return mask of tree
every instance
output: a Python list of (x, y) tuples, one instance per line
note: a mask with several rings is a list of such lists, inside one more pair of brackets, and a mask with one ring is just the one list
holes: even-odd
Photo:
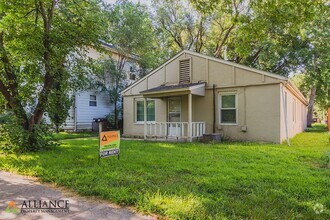
[[(252, 0), (248, 1), (242, 0), (189, 0), (198, 11), (193, 13), (183, 6), (185, 1), (180, 1), (162, 0), (157, 2), (157, 26), (167, 38), (167, 42), (175, 42), (175, 47), (169, 43), (173, 52), (178, 49), (191, 49), (198, 52), (203, 51), (218, 58), (222, 58), (256, 68), (287, 76), (293, 72), (303, 72), (306, 76), (305, 87), (309, 87), (308, 126), (312, 123), (313, 106), (316, 101), (323, 109), (329, 106), (329, 55), (330, 49), (329, 42), (329, 5), (326, 1), (284, 0), (273, 1), (269, 0), (264, 1)], [(194, 44), (190, 36), (197, 36), (190, 31), (199, 24), (197, 14), (208, 21), (203, 33), (206, 33), (203, 48), (198, 50), (190, 46)]]
[[(35, 126), (40, 124), (48, 104), (50, 95), (55, 88), (54, 84), (61, 74), (60, 68), (64, 68), (69, 69), (70, 64), (77, 64), (81, 75), (69, 75), (73, 78), (82, 77), (87, 71), (79, 60), (85, 60), (85, 49), (89, 46), (96, 46), (101, 35), (101, 30), (104, 30), (100, 10), (99, 2), (95, 1), (81, 0), (69, 1), (47, 0), (27, 0), (22, 2), (13, 0), (9, 0), (0, 2), (0, 90), (10, 108), (15, 114), (17, 123), (32, 137), (35, 131)], [(34, 144), (35, 138), (28, 139), (27, 145), (31, 146)], [(70, 80), (63, 77), (62, 80)]]
[(47, 112), (49, 117), (51, 121), (55, 126), (56, 130), (56, 132), (60, 132), (59, 131), (60, 126), (64, 123), (69, 116), (69, 110), (71, 105), (72, 107), (72, 101), (69, 95), (69, 94), (72, 90), (70, 87), (70, 83), (66, 80), (69, 76), (69, 74), (64, 68), (60, 68), (59, 71), (62, 71), (58, 74), (56, 74), (56, 76), (53, 88), (49, 95), (49, 99), (47, 107)]
[(100, 67), (97, 76), (97, 81), (96, 85), (109, 94), (111, 101), (114, 105), (114, 119), (116, 128), (118, 128), (118, 118), (120, 113), (119, 108), (120, 96), (120, 92), (126, 84), (122, 81), (127, 78), (128, 72), (127, 68), (124, 67), (128, 61), (140, 64), (140, 70), (137, 70), (141, 77), (149, 70), (156, 67), (159, 63), (159, 57), (157, 53), (159, 47), (156, 45), (155, 32), (147, 8), (143, 5), (137, 4), (124, 0), (121, 1), (117, 1), (116, 4), (106, 6), (108, 31), (105, 40), (113, 44), (118, 53), (116, 60), (111, 59), (108, 61), (103, 60), (99, 62)]
[(176, 53), (180, 50), (193, 50), (197, 52), (203, 52), (207, 39), (207, 28), (209, 24), (209, 19), (208, 15), (199, 12), (189, 5), (189, 1), (161, 0), (154, 1), (155, 16), (154, 14), (155, 25), (160, 36), (163, 42), (163, 47), (168, 48), (167, 52), (171, 54)]
[(135, 59), (137, 59), (143, 64), (143, 68), (147, 69), (155, 67), (155, 60), (150, 58), (150, 54), (155, 48), (155, 32), (146, 6), (139, 4), (135, 4), (126, 0), (118, 1), (114, 5), (110, 5), (106, 8), (108, 17), (108, 32), (105, 40), (112, 43), (119, 52), (116, 64), (119, 71), (123, 70), (126, 62), (131, 56), (135, 56)]
[(326, 4), (322, 4), (318, 10), (318, 14), (317, 15), (312, 22), (306, 23), (304, 31), (302, 35), (309, 43), (308, 46), (308, 50), (303, 54), (306, 58), (305, 67), (306, 72), (305, 73), (306, 76), (304, 82), (304, 86), (309, 88), (309, 101), (307, 117), (307, 126), (310, 127), (312, 123), (315, 102), (319, 108), (325, 110), (330, 107), (329, 97), (330, 79), (330, 59), (329, 55), (330, 51), (330, 11), (329, 13), (330, 6)]
[(122, 91), (125, 87), (126, 86), (125, 81), (125, 74), (121, 71), (123, 70), (119, 70), (115, 60), (111, 58), (107, 59), (105, 59), (97, 61), (96, 66), (95, 72), (96, 76), (94, 79), (93, 85), (97, 88), (99, 88), (101, 92), (104, 92), (108, 94), (109, 100), (110, 102), (114, 104), (114, 124), (116, 129), (118, 129), (118, 117), (119, 113), (118, 108), (118, 103), (120, 99), (120, 91)]

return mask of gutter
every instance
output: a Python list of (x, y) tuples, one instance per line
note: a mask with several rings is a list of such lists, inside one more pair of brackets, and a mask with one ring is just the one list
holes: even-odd
[(285, 80), (287, 81), (282, 81), (282, 84), (290, 91), (302, 102), (307, 106), (308, 106), (308, 102), (304, 95), (300, 92), (300, 90), (289, 80)]

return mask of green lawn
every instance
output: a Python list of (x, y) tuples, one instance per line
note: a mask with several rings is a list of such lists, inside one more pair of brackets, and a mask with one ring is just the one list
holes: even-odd
[[(211, 219), (330, 219), (330, 171), (329, 166), (330, 146), (327, 132), (315, 128), (307, 132), (300, 134), (291, 140), (292, 147), (284, 145), (249, 143), (232, 143), (228, 142), (220, 144), (182, 143), (160, 143), (136, 141), (122, 141), (120, 161), (116, 157), (101, 159), (101, 166), (97, 165), (98, 143), (97, 138), (87, 138), (67, 140), (63, 140), (61, 147), (49, 151), (24, 154), (18, 158), (14, 155), (5, 156), (0, 154), (0, 169), (38, 177), (43, 181), (50, 182), (73, 189), (82, 195), (89, 196), (96, 196), (123, 205), (134, 205), (139, 211), (154, 213), (171, 218)], [(316, 203), (322, 204), (325, 210), (320, 214), (316, 214), (313, 208)]]
[(96, 132), (79, 132), (75, 133), (71, 132), (73, 133), (67, 132), (58, 132), (60, 133), (55, 133), (54, 135), (54, 139), (56, 140), (60, 140), (73, 139), (80, 138), (93, 137), (97, 137), (98, 135), (98, 133)]

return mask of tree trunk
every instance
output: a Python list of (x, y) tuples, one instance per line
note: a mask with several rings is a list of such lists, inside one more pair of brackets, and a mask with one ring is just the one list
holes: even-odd
[(311, 89), (311, 91), (309, 101), (307, 116), (307, 127), (311, 127), (312, 126), (313, 118), (313, 111), (316, 95), (316, 86), (313, 86)]

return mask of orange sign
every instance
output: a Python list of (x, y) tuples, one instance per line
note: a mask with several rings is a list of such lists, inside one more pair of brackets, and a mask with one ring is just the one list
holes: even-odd
[(117, 131), (107, 131), (105, 132), (100, 132), (100, 145), (101, 147), (107, 145), (116, 141), (119, 140), (119, 132)]

